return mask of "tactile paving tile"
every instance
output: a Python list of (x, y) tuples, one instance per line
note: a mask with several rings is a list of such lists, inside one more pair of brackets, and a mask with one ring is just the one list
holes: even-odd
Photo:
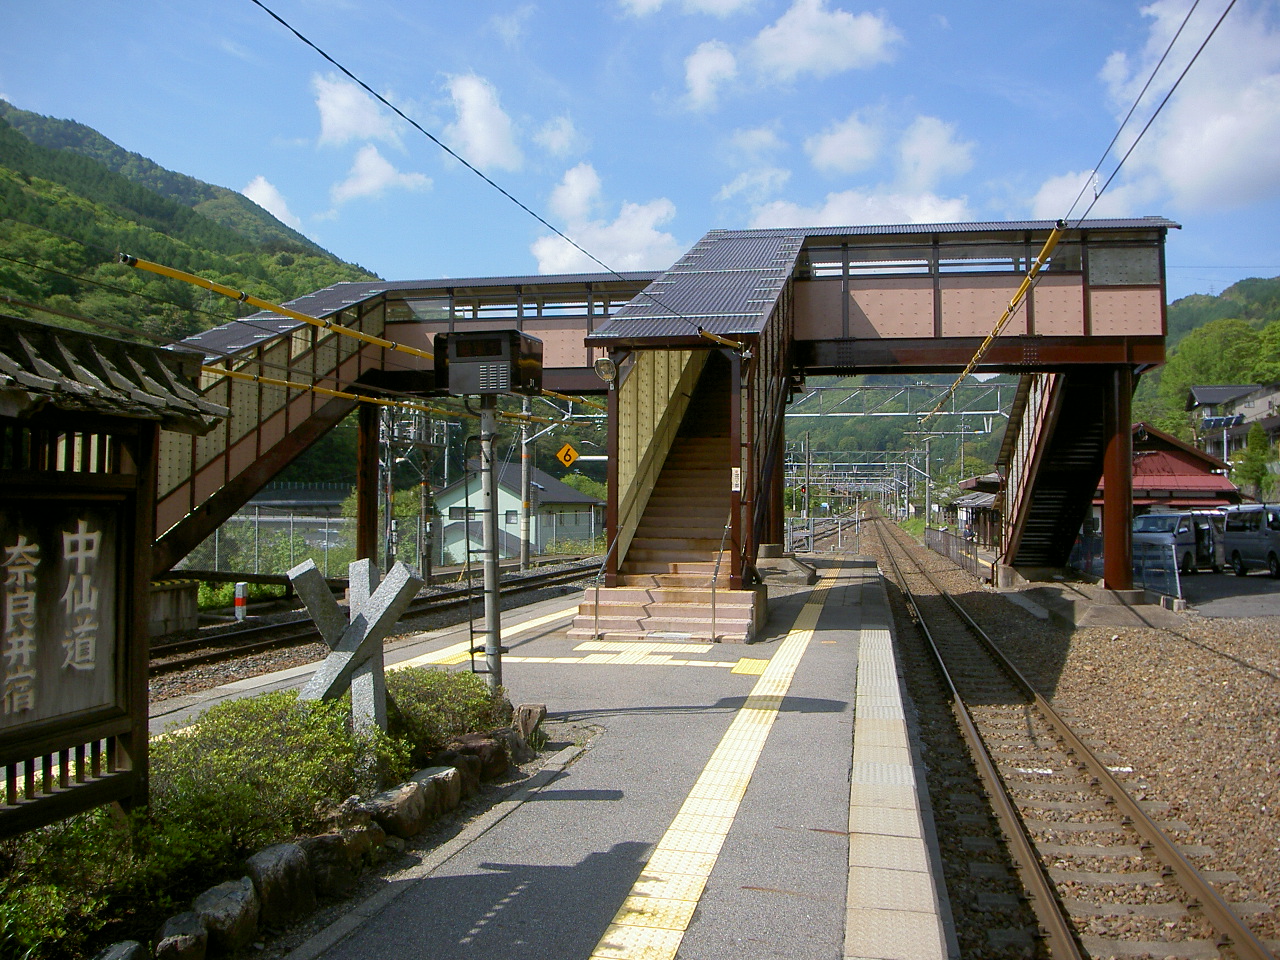
[(905, 837), (923, 838), (923, 834), (920, 819), (916, 811), (881, 807), (864, 807), (851, 812), (850, 831), (862, 834), (874, 834)]
[(591, 955), (591, 960), (670, 960), (676, 956), (684, 931), (621, 925), (610, 925)]
[(645, 867), (642, 876), (651, 872), (658, 874), (678, 874), (700, 876), (704, 877), (710, 874), (716, 859), (715, 854), (678, 850), (669, 848), (659, 847), (651, 856)]
[(698, 904), (694, 901), (646, 896), (633, 896), (626, 899), (612, 922), (619, 925), (641, 926), (684, 931), (687, 927)]
[[(907, 786), (914, 788), (916, 782), (913, 767), (908, 764), (890, 764), (866, 762), (859, 762), (852, 765), (851, 780), (854, 785), (874, 785)], [(913, 794), (912, 806), (918, 803)]]
[(676, 900), (698, 901), (707, 881), (707, 876), (698, 874), (693, 875), (669, 873), (659, 873), (646, 869), (632, 888), (632, 896), (655, 897)]
[(660, 841), (660, 848), (689, 852), (717, 854), (724, 841), (724, 834), (714, 834), (692, 833), (681, 831), (669, 830)]

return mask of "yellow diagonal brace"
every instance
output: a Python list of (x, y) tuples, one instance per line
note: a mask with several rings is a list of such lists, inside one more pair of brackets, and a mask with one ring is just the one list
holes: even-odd
[(198, 286), (232, 299), (314, 326), (376, 346), (434, 361), (434, 355), (427, 351), (363, 333), (325, 319), (315, 318), (233, 288), (190, 273), (121, 253), (119, 257), (120, 262), (131, 267)]

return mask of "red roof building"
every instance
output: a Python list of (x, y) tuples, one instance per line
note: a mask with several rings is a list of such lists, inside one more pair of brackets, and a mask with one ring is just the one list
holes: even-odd
[[(1133, 499), (1135, 515), (1158, 510), (1212, 509), (1240, 503), (1242, 498), (1239, 489), (1226, 475), (1229, 466), (1218, 458), (1144, 423), (1133, 425)], [(1100, 513), (1104, 481), (1100, 481), (1093, 502), (1096, 511)]]

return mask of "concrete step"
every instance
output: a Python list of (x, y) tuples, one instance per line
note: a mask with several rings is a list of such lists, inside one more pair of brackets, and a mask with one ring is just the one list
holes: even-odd
[[(637, 641), (687, 642), (698, 643), (716, 642), (723, 643), (746, 643), (752, 634), (741, 632), (730, 632), (723, 629), (717, 623), (716, 636), (711, 638), (709, 625), (704, 632), (692, 632), (688, 630), (674, 631), (656, 631), (652, 633), (642, 630), (605, 630), (601, 628), (599, 635), (599, 640), (616, 642)], [(571, 627), (565, 635), (572, 640), (596, 640), (597, 635), (592, 625), (588, 624), (581, 627)]]
[(632, 540), (627, 555), (632, 556), (635, 550), (656, 551), (666, 551), (674, 553), (694, 552), (701, 555), (709, 551), (714, 555), (721, 550), (721, 540), (719, 536), (713, 537), (680, 536), (672, 537), (658, 537), (642, 534), (639, 529)]
[[(602, 613), (598, 622), (600, 631), (669, 632), (676, 633), (687, 632), (710, 636), (711, 619), (709, 609), (698, 608), (702, 616), (652, 616), (646, 617), (606, 616)], [(721, 617), (717, 611), (716, 632), (745, 634), (750, 626), (750, 617)], [(595, 630), (596, 619), (590, 615), (575, 617), (572, 628)]]
[[(600, 587), (600, 601), (602, 606), (607, 603), (628, 603), (687, 604), (710, 603), (711, 591), (709, 587), (661, 586), (652, 585), (631, 586)], [(734, 590), (718, 587), (716, 591), (716, 605), (750, 606), (753, 601), (754, 591)], [(596, 592), (593, 587), (586, 587), (580, 605), (593, 605)]]
[[(666, 587), (683, 589), (704, 588), (711, 588), (713, 575), (692, 573), (679, 574), (659, 571), (644, 571), (628, 570), (625, 564), (618, 576), (619, 585), (652, 588)], [(725, 585), (723, 574), (717, 588)]]

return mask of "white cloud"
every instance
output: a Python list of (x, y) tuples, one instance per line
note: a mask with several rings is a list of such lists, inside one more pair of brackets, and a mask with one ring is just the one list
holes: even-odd
[[(1089, 171), (1076, 171), (1047, 179), (1041, 186), (1031, 201), (1031, 216), (1036, 219), (1057, 219), (1065, 216), (1077, 198), (1081, 198), (1072, 215), (1078, 218), (1095, 199)], [(1097, 218), (1141, 216), (1151, 205), (1159, 203), (1161, 191), (1158, 182), (1151, 178), (1143, 178), (1133, 183), (1121, 185), (1114, 184), (1104, 192), (1090, 211), (1089, 218)]]
[(501, 107), (496, 89), (486, 80), (473, 74), (452, 76), (449, 81), (449, 89), (458, 117), (457, 122), (447, 125), (444, 132), (447, 140), (466, 160), (482, 170), (503, 169), (512, 171), (520, 169), (523, 163), (523, 156), (515, 140), (515, 131), (511, 120)]
[[(600, 207), (601, 183), (595, 171), (589, 164), (580, 164), (568, 171), (552, 196), (551, 207), (565, 218), (565, 233), (614, 270), (664, 269), (678, 258), (683, 250), (673, 236), (659, 228), (674, 218), (676, 210), (671, 200), (661, 198), (642, 204), (623, 202), (618, 217), (611, 221), (591, 218), (592, 212)], [(599, 264), (559, 237), (547, 234), (532, 243), (531, 252), (537, 257), (539, 273), (550, 274), (599, 270)]]
[(368, 144), (359, 151), (347, 178), (331, 188), (331, 198), (336, 205), (360, 197), (380, 195), (389, 189), (424, 190), (431, 187), (431, 179), (420, 173), (401, 173), (380, 154), (376, 146)]
[(753, 212), (750, 225), (755, 228), (807, 226), (843, 226), (875, 224), (954, 222), (969, 219), (968, 205), (964, 198), (943, 198), (930, 193), (914, 194), (898, 194), (880, 191), (868, 192), (850, 190), (828, 194), (822, 203), (809, 207), (787, 201), (778, 200), (759, 206)]
[[(1239, 5), (1223, 23), (1164, 110), (1126, 164), (1116, 184), (1129, 184), (1131, 196), (1162, 199), (1176, 207), (1192, 210), (1233, 209), (1280, 195), (1280, 35), (1270, 17), (1274, 5), (1262, 4), (1251, 7)], [(1151, 21), (1146, 47), (1133, 57), (1121, 51), (1112, 54), (1100, 74), (1119, 118), (1123, 116), (1187, 12), (1184, 0), (1156, 0), (1141, 10)], [(1135, 119), (1149, 115), (1188, 60), (1195, 45), (1210, 29), (1219, 11), (1197, 11), (1192, 18)], [(1119, 143), (1110, 165), (1120, 158), (1131, 140)]]
[(563, 221), (571, 223), (579, 223), (588, 219), (600, 200), (602, 187), (600, 179), (593, 166), (587, 163), (581, 163), (567, 171), (561, 181), (553, 191), (548, 204), (552, 212)]
[(855, 15), (840, 9), (828, 10), (826, 0), (794, 0), (793, 6), (773, 24), (763, 29), (751, 43), (754, 61), (763, 72), (778, 80), (791, 80), (803, 73), (825, 76), (856, 68), (865, 69), (890, 60), (902, 35), (886, 18), (869, 13)]
[(360, 87), (333, 74), (323, 76), (316, 74), (311, 77), (321, 121), (321, 134), (319, 140), (321, 144), (340, 145), (352, 140), (382, 140), (395, 143), (399, 141), (392, 119), (383, 112), (379, 104)]
[(283, 223), (296, 230), (301, 230), (302, 224), (299, 218), (290, 210), (284, 197), (277, 188), (260, 174), (252, 180), (241, 192), (246, 197), (266, 210)]
[(569, 116), (559, 116), (547, 122), (534, 134), (534, 140), (553, 156), (562, 157), (581, 151), (585, 145), (585, 139), (577, 130)]
[(750, 158), (757, 158), (777, 152), (786, 146), (773, 129), (768, 127), (738, 129), (734, 131), (731, 137), (731, 146), (737, 151)]
[(941, 179), (966, 173), (972, 168), (974, 143), (957, 140), (955, 126), (933, 117), (919, 116), (906, 131), (899, 145), (899, 184), (906, 193), (932, 191)]
[(737, 63), (734, 55), (727, 45), (717, 40), (701, 43), (685, 61), (687, 96), (688, 103), (694, 109), (709, 109), (716, 105), (720, 86), (737, 75)]
[(845, 120), (837, 122), (821, 133), (809, 138), (805, 143), (805, 149), (814, 167), (819, 170), (831, 173), (851, 173), (867, 168), (875, 161), (880, 152), (883, 134), (879, 126), (865, 119), (861, 111), (854, 111)]
[(767, 198), (782, 189), (790, 178), (791, 171), (776, 167), (763, 167), (742, 172), (733, 180), (721, 188), (716, 197), (717, 200), (728, 200), (741, 196), (749, 202), (755, 204), (763, 203)]
[[(721, 17), (726, 17), (738, 11), (747, 9), (754, 5), (757, 0), (684, 0), (681, 5), (687, 13), (706, 13)], [(634, 16), (642, 16), (656, 12), (663, 6), (666, 0), (621, 0), (622, 7)]]
[(524, 36), (526, 25), (536, 10), (532, 4), (526, 4), (506, 15), (494, 15), (490, 20), (491, 26), (498, 34), (508, 48), (515, 48)]

